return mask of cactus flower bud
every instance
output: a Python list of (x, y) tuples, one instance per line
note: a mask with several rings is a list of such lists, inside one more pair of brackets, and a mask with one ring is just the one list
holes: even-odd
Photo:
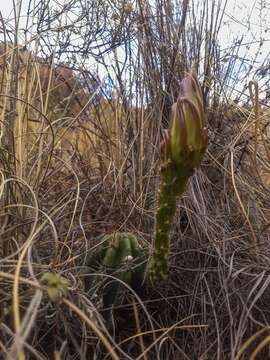
[(203, 107), (203, 101), (202, 94), (195, 70), (193, 68), (182, 81), (180, 85), (180, 93), (178, 99), (173, 105), (171, 110), (169, 134), (171, 150), (171, 159), (177, 164), (184, 164), (194, 168), (199, 166), (207, 145), (207, 134), (205, 126), (205, 115)]

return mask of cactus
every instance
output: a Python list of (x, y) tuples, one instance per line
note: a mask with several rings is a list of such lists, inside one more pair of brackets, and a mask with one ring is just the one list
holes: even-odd
[(138, 238), (131, 233), (123, 232), (115, 232), (117, 233), (101, 236), (101, 244), (94, 253), (87, 258), (85, 263), (84, 278), (85, 290), (94, 293), (97, 287), (102, 285), (104, 286), (103, 295), (103, 303), (101, 312), (105, 320), (109, 321), (110, 309), (115, 302), (120, 286), (120, 281), (109, 278), (98, 276), (93, 276), (94, 272), (111, 275), (134, 288), (140, 286), (143, 282), (145, 270), (145, 261), (144, 252)]
[[(131, 233), (118, 233), (102, 236), (102, 243), (98, 249), (86, 262), (87, 273), (99, 272), (113, 276), (131, 286), (139, 286), (143, 283), (145, 270), (147, 278), (151, 283), (166, 278), (168, 271), (168, 259), (170, 240), (170, 232), (178, 201), (184, 192), (189, 179), (201, 162), (207, 147), (207, 132), (205, 126), (205, 117), (202, 94), (195, 70), (193, 68), (182, 81), (180, 85), (180, 95), (172, 107), (170, 117), (170, 125), (168, 131), (165, 131), (164, 140), (161, 145), (161, 181), (159, 193), (158, 208), (156, 214), (154, 245), (154, 250), (148, 266), (144, 266), (145, 253), (140, 244), (140, 240)], [(119, 281), (106, 279), (104, 285), (106, 285), (103, 294), (103, 316), (107, 321), (110, 312), (105, 309), (114, 304), (119, 288)], [(87, 291), (95, 292), (95, 286), (100, 285), (102, 277), (89, 276), (85, 273), (85, 287)]]
[(171, 110), (169, 130), (165, 132), (165, 138), (161, 146), (161, 181), (155, 227), (154, 249), (148, 270), (148, 277), (151, 282), (166, 278), (168, 270), (168, 258), (170, 238), (170, 231), (176, 210), (177, 202), (185, 190), (188, 180), (195, 170), (200, 164), (204, 155), (207, 145), (207, 134), (205, 126), (205, 115), (203, 107), (203, 99), (201, 90), (194, 67), (183, 80), (180, 85), (180, 94), (176, 103), (174, 103)]

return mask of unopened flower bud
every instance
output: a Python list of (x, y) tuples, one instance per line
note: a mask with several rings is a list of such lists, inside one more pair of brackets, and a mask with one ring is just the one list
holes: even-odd
[(201, 89), (194, 69), (192, 69), (182, 81), (180, 85), (180, 93), (177, 102), (174, 103), (171, 110), (169, 134), (171, 153), (171, 159), (177, 164), (188, 163), (191, 168), (196, 168), (200, 163), (207, 145), (207, 132), (205, 126), (205, 113), (203, 107), (203, 101)]

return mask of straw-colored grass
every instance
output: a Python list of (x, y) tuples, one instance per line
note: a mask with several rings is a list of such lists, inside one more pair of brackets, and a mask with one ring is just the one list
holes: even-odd
[[(1, 131), (0, 154), (0, 357), (11, 359), (206, 359), (267, 359), (269, 346), (270, 252), (270, 205), (269, 107), (255, 78), (250, 84), (248, 93), (242, 93), (232, 81), (232, 74), (239, 65), (235, 59), (242, 43), (232, 45), (230, 63), (223, 63), (218, 42), (218, 32), (225, 10), (223, 2), (201, 2), (199, 13), (193, 1), (154, 4), (139, 1), (137, 5), (119, 3), (110, 5), (123, 15), (118, 18), (102, 3), (90, 8), (93, 16), (77, 18), (70, 2), (71, 16), (67, 7), (51, 20), (51, 27), (45, 26), (45, 15), (40, 19), (39, 32), (33, 35), (28, 42), (17, 34), (17, 40), (9, 42), (10, 22), (3, 22), (4, 41), (0, 48), (0, 123)], [(137, 292), (123, 283), (112, 313), (112, 322), (106, 327), (100, 312), (102, 308), (102, 287), (87, 295), (77, 260), (95, 249), (101, 234), (117, 231), (129, 231), (139, 235), (151, 250), (159, 175), (159, 147), (163, 129), (167, 127), (168, 112), (178, 93), (178, 85), (188, 67), (195, 58), (198, 62), (208, 120), (209, 146), (203, 163), (191, 180), (180, 204), (172, 231), (172, 244), (169, 257), (170, 267), (168, 280), (152, 287), (144, 283)], [(72, 60), (62, 38), (69, 30), (78, 40), (74, 44), (76, 62)], [(89, 54), (101, 64), (106, 75), (102, 81), (86, 61)], [(56, 26), (54, 22), (67, 13), (73, 26)], [(57, 285), (44, 282), (44, 274), (52, 272)], [(104, 37), (97, 57), (93, 39), (101, 41), (99, 35)], [(102, 21), (108, 27), (102, 33), (96, 22)], [(125, 59), (117, 50), (125, 48)], [(60, 61), (63, 53), (70, 62)], [(107, 65), (109, 55), (113, 68)], [(239, 100), (232, 100), (239, 91)], [(83, 52), (88, 41), (88, 53)], [(16, 25), (12, 31), (16, 35)]]

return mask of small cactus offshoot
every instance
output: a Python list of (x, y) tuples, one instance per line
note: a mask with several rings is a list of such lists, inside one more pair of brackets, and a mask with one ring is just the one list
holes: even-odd
[(55, 273), (49, 272), (45, 272), (41, 278), (41, 283), (42, 285), (46, 285), (47, 289), (47, 292), (48, 296), (52, 302), (55, 302), (59, 300), (63, 297), (66, 297), (68, 293), (68, 289), (69, 283), (67, 279)]
[[(85, 263), (84, 277), (85, 289), (87, 291), (94, 294), (98, 287), (103, 286), (103, 303), (101, 312), (105, 320), (109, 320), (110, 310), (116, 299), (120, 285), (118, 279), (132, 287), (136, 287), (141, 285), (143, 281), (145, 272), (145, 259), (143, 249), (137, 237), (131, 233), (123, 232), (117, 232), (113, 234), (105, 235), (101, 238), (101, 244), (94, 253), (89, 256)], [(104, 276), (95, 276), (94, 273), (104, 274)], [(113, 276), (115, 280), (109, 277), (105, 274)]]
[(207, 147), (207, 131), (205, 125), (205, 114), (203, 106), (203, 100), (201, 88), (194, 68), (193, 67), (180, 84), (180, 93), (178, 99), (173, 105), (171, 109), (169, 128), (165, 133), (164, 140), (161, 145), (161, 181), (156, 219), (153, 255), (150, 261), (148, 272), (148, 277), (151, 282), (166, 278), (168, 270), (168, 258), (171, 226), (173, 221), (176, 210), (177, 202), (185, 190), (188, 180), (196, 168), (200, 165)]

